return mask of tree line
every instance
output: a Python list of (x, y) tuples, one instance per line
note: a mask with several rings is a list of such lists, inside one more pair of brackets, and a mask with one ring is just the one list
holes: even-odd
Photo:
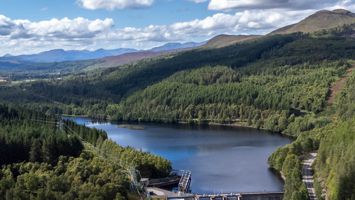
[(171, 172), (171, 163), (160, 157), (144, 152), (138, 151), (132, 148), (124, 148), (107, 138), (107, 134), (103, 131), (78, 125), (71, 121), (59, 119), (55, 116), (49, 116), (40, 112), (12, 106), (0, 105), (0, 199), (109, 199), (126, 199), (138, 196), (142, 189), (139, 185), (133, 184), (132, 173), (135, 174), (137, 183), (141, 177), (154, 178), (165, 177)]
[(207, 123), (211, 122), (224, 123), (241, 123), (245, 125), (293, 135), (297, 135), (298, 132), (312, 129), (324, 121), (315, 119), (311, 116), (322, 111), (327, 104), (330, 83), (343, 74), (348, 67), (347, 63), (337, 62), (314, 65), (306, 64), (293, 66), (271, 67), (262, 68), (250, 75), (246, 69), (236, 70), (226, 67), (206, 67), (190, 71), (180, 72), (157, 84), (151, 86), (142, 91), (138, 91), (119, 104), (110, 106), (108, 111), (112, 117), (116, 114), (116, 120), (135, 121), (177, 122), (182, 121), (194, 123)]

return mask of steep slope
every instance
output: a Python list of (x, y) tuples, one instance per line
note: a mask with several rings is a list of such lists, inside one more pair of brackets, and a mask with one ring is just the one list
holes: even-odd
[(348, 24), (352, 24), (355, 23), (355, 14), (349, 11), (341, 9), (337, 9), (332, 11), (324, 10), (318, 12), (306, 18), (298, 23), (281, 28), (270, 33), (271, 34), (286, 34), (298, 32), (309, 33), (315, 32), (317, 31), (329, 29)]
[[(293, 119), (288, 119), (291, 115), (291, 109), (302, 110), (308, 113), (317, 113), (324, 108), (328, 91), (328, 86), (344, 69), (342, 65), (337, 63), (332, 64), (310, 65), (300, 65), (260, 68), (256, 72), (245, 69), (233, 69), (225, 67), (206, 67), (177, 73), (159, 83), (149, 86), (145, 90), (135, 93), (122, 102), (116, 112), (121, 119), (126, 120), (157, 121), (171, 122), (182, 121), (187, 122), (208, 123), (212, 122), (245, 124), (274, 131), (284, 131)], [(259, 113), (254, 115), (249, 113)]]
[(337, 81), (331, 86), (330, 93), (328, 101), (329, 104), (333, 104), (338, 94), (344, 87), (346, 83), (346, 82), (353, 71), (354, 71), (355, 67), (355, 66), (353, 66), (347, 70), (347, 72), (344, 77), (341, 78)]
[[(16, 93), (24, 98), (36, 99), (43, 103), (43, 100), (37, 98), (34, 94), (37, 94), (47, 98), (46, 104), (49, 100), (66, 104), (75, 104), (81, 106), (74, 109), (77, 114), (82, 112), (96, 115), (103, 114), (107, 114), (106, 110), (107, 102), (116, 103), (129, 96), (136, 91), (142, 90), (165, 79), (178, 72), (185, 70), (190, 70), (208, 66), (223, 65), (235, 69), (243, 67), (253, 73), (257, 73), (260, 68), (269, 68), (277, 66), (290, 66), (307, 63), (310, 64), (318, 64), (325, 60), (330, 61), (351, 59), (355, 61), (355, 39), (350, 37), (316, 37), (299, 33), (294, 34), (276, 35), (270, 35), (253, 40), (251, 40), (220, 48), (200, 48), (192, 50), (180, 52), (176, 52), (156, 58), (157, 54), (143, 55), (136, 59), (133, 52), (129, 60), (123, 56), (115, 57), (111, 57), (101, 63), (95, 63), (97, 68), (107, 67), (106, 63), (112, 63), (111, 66), (115, 66), (148, 56), (155, 56), (155, 59), (147, 59), (136, 63), (108, 69), (100, 69), (87, 74), (74, 75), (73, 77), (54, 83), (40, 83), (28, 84), (26, 92), (19, 89), (10, 95), (6, 91), (1, 94), (3, 100), (10, 101), (15, 100)], [(98, 105), (95, 110), (91, 109), (92, 105)]]
[(262, 36), (254, 35), (229, 35), (221, 34), (223, 35), (219, 35), (209, 40), (206, 44), (201, 47), (206, 48), (220, 48), (238, 43), (239, 42), (247, 41), (253, 39), (255, 39)]
[(36, 100), (36, 104), (41, 107), (56, 102), (60, 102), (66, 105), (78, 105), (74, 108), (69, 106), (55, 105), (50, 105), (56, 113), (60, 107), (60, 112), (69, 113), (95, 115), (93, 116), (117, 114), (110, 112), (114, 110), (107, 107), (111, 103), (117, 103), (136, 92), (144, 89), (163, 80), (180, 71), (200, 68), (206, 66), (224, 65), (235, 69), (243, 67), (250, 74), (256, 74), (263, 68), (267, 69), (278, 66), (290, 66), (307, 63), (312, 64), (322, 63), (325, 60), (329, 61), (345, 59), (355, 59), (354, 49), (355, 47), (355, 40), (351, 38), (316, 38), (299, 34), (294, 34), (290, 35), (282, 35), (268, 36), (254, 41), (246, 42), (217, 49), (201, 49), (183, 52), (156, 59), (148, 59), (135, 64), (120, 67), (94, 71), (87, 74), (75, 75), (68, 79), (54, 82), (43, 82), (27, 84), (22, 85), (27, 89), (17, 88), (0, 88), (0, 99), (6, 102), (17, 103), (20, 96), (23, 102)]

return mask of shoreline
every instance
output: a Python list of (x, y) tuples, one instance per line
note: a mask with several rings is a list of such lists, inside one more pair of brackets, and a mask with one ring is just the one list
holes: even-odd
[(88, 118), (92, 118), (90, 116), (86, 115), (75, 115), (65, 114), (60, 115), (63, 117), (77, 117)]
[(88, 118), (94, 121), (96, 120), (99, 121), (104, 121), (114, 123), (121, 123), (121, 122), (129, 124), (140, 124), (144, 123), (151, 124), (182, 124), (186, 125), (207, 126), (212, 126), (233, 127), (248, 128), (253, 129), (267, 131), (271, 133), (279, 133), (277, 132), (273, 132), (269, 130), (261, 128), (259, 129), (253, 126), (241, 124), (244, 123), (236, 120), (235, 119), (233, 123), (224, 123), (214, 122), (206, 120), (204, 120), (201, 122), (197, 122), (197, 120), (194, 120), (191, 122), (185, 120), (181, 120), (173, 122), (155, 121), (150, 121), (130, 120), (132, 121), (126, 120), (117, 121), (111, 120), (109, 116), (101, 117), (97, 117), (86, 115), (78, 115), (62, 114), (63, 117), (73, 117)]
[[(62, 116), (75, 118), (76, 117), (85, 118), (98, 122), (106, 122), (114, 124), (121, 128), (126, 128), (130, 129), (130, 126), (136, 127), (135, 126), (143, 125), (142, 127), (136, 128), (131, 128), (136, 130), (140, 130), (144, 129), (144, 124), (161, 125), (185, 125), (196, 126), (217, 127), (240, 128), (251, 129), (263, 131), (267, 134), (274, 134), (279, 135), (283, 137), (289, 138), (291, 141), (295, 139), (294, 138), (290, 136), (283, 134), (279, 132), (274, 132), (264, 129), (259, 129), (255, 127), (246, 125), (242, 122), (226, 123), (210, 122), (204, 121), (201, 123), (197, 123), (193, 121), (193, 123), (186, 121), (169, 122), (155, 121), (156, 122), (150, 121), (118, 121), (110, 120), (110, 119), (106, 117), (105, 119), (99, 118), (91, 117), (87, 115), (64, 115)], [(286, 180), (285, 176), (282, 173), (282, 172), (270, 167), (269, 163), (268, 165), (268, 169), (271, 170), (274, 175), (280, 179), (283, 183), (284, 184)]]
[(143, 124), (170, 125), (185, 125), (198, 126), (219, 127), (240, 128), (242, 128), (258, 130), (267, 132), (269, 134), (277, 134), (288, 138), (292, 140), (295, 139), (294, 137), (284, 134), (281, 132), (274, 132), (270, 130), (268, 130), (264, 128), (257, 128), (253, 126), (244, 124), (245, 122), (241, 122), (236, 120), (235, 119), (233, 123), (222, 123), (209, 121), (205, 120), (199, 123), (195, 120), (191, 122), (185, 120), (181, 120), (173, 122), (155, 121), (145, 121), (133, 120), (129, 121), (125, 120), (118, 121), (112, 120), (108, 116), (104, 117), (95, 117), (87, 115), (74, 115), (62, 114), (63, 117), (70, 117), (74, 118), (77, 117), (90, 119), (90, 120), (98, 122), (108, 122), (113, 124), (122, 125), (126, 125), (130, 124), (135, 125)]

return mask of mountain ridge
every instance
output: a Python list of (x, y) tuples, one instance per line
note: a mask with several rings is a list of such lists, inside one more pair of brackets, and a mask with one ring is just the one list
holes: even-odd
[(203, 45), (207, 42), (187, 42), (185, 43), (167, 43), (161, 46), (156, 47), (152, 48), (149, 50), (148, 51), (158, 52), (163, 51), (167, 51), (179, 49), (188, 49), (198, 47)]
[(106, 49), (101, 48), (93, 51), (87, 50), (74, 50), (54, 49), (33, 54), (14, 55), (8, 54), (3, 55), (5, 56), (0, 57), (0, 61), (5, 62), (22, 62), (45, 63), (57, 62), (76, 61), (90, 60), (97, 59), (101, 59), (107, 57), (118, 56), (138, 52), (146, 52), (150, 51), (155, 52), (170, 51), (184, 49), (189, 49), (194, 48), (200, 46), (204, 44), (204, 42), (199, 43), (191, 42), (184, 43), (167, 43), (161, 46), (155, 47), (151, 49), (145, 50), (141, 50), (130, 48)]
[[(224, 34), (218, 35), (205, 42), (197, 43), (193, 42), (183, 43), (168, 43), (148, 50), (120, 49), (125, 52), (111, 53), (107, 56), (107, 51), (116, 51), (112, 50), (99, 49), (95, 51), (99, 56), (94, 59), (85, 59), (77, 61), (59, 61), (55, 59), (66, 60), (64, 54), (75, 54), (79, 51), (66, 51), (62, 49), (56, 49), (45, 52), (48, 56), (45, 58), (56, 62), (34, 62), (24, 61), (17, 56), (6, 55), (0, 58), (0, 67), (1, 73), (8, 74), (10, 73), (24, 71), (28, 72), (32, 75), (45, 72), (52, 74), (54, 72), (80, 72), (95, 69), (102, 69), (114, 67), (118, 67), (122, 65), (132, 63), (146, 59), (158, 58), (161, 56), (174, 56), (178, 53), (190, 51), (202, 51), (207, 50), (220, 49), (240, 43), (244, 44), (279, 34), (285, 34), (304, 31), (307, 35), (311, 33), (313, 37), (350, 37), (355, 38), (355, 14), (347, 10), (341, 9), (331, 11), (323, 10), (315, 13), (302, 20), (298, 23), (283, 27), (265, 35), (230, 35)], [(329, 23), (321, 23), (313, 28), (314, 23), (322, 22), (323, 17), (329, 21)], [(24, 55), (32, 59), (38, 55)], [(87, 50), (83, 50), (84, 55), (91, 52)], [(313, 29), (308, 29), (304, 28), (312, 25)], [(60, 58), (55, 58), (59, 55)]]
[(50, 50), (41, 52), (36, 54), (29, 54), (12, 56), (6, 55), (0, 58), (0, 60), (6, 61), (10, 61), (15, 60), (24, 62), (45, 63), (54, 62), (75, 61), (84, 60), (97, 59), (108, 56), (113, 55), (120, 55), (126, 53), (135, 52), (139, 50), (127, 48), (120, 48), (118, 49), (111, 49), (107, 50), (103, 49), (98, 49), (94, 51), (84, 50), (74, 50), (54, 49)]
[(201, 47), (206, 48), (220, 48), (231, 45), (241, 42), (248, 41), (261, 37), (263, 36), (259, 35), (234, 35), (220, 34), (210, 39), (206, 44)]
[(341, 26), (355, 23), (355, 14), (347, 10), (343, 9), (337, 9), (332, 11), (326, 10), (321, 10), (309, 16), (297, 23), (286, 26), (273, 31), (268, 35), (279, 34), (287, 34), (299, 32), (307, 33), (311, 33), (323, 30), (327, 30)]

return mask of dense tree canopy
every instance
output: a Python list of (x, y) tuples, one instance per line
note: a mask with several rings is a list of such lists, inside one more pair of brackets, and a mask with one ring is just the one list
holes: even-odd
[(18, 84), (13, 85), (9, 87), (0, 87), (0, 100), (9, 103), (18, 103), (20, 98), (22, 104), (51, 113), (82, 114), (99, 117), (107, 116), (110, 105), (128, 97), (137, 91), (160, 82), (178, 72), (209, 66), (223, 65), (233, 69), (244, 68), (251, 75), (257, 75), (261, 68), (267, 68), (277, 66), (286, 66), (301, 65), (305, 63), (309, 65), (318, 64), (324, 61), (332, 61), (344, 59), (354, 59), (355, 39), (335, 36), (327, 37), (316, 37), (304, 34), (292, 34), (290, 35), (277, 35), (264, 37), (256, 40), (241, 43), (217, 49), (200, 49), (183, 52), (164, 57), (158, 59), (146, 60), (133, 64), (107, 69), (94, 71), (90, 73), (74, 75), (61, 79), (49, 80)]
[(42, 199), (57, 199), (62, 196), (77, 199), (115, 199), (127, 198), (131, 191), (128, 171), (138, 169), (144, 177), (160, 177), (169, 173), (171, 167), (169, 162), (161, 158), (129, 148), (123, 148), (108, 139), (104, 132), (79, 126), (69, 121), (58, 120), (54, 114), (82, 114), (102, 118), (108, 117), (114, 120), (126, 120), (164, 122), (219, 123), (236, 124), (265, 129), (298, 137), (293, 143), (277, 150), (269, 159), (270, 166), (283, 174), (286, 179), (285, 186), (285, 199), (305, 199), (307, 195), (304, 186), (301, 181), (300, 164), (304, 156), (311, 151), (319, 151), (319, 156), (315, 167), (317, 179), (316, 184), (319, 196), (324, 188), (331, 199), (354, 199), (354, 122), (355, 104), (354, 100), (355, 76), (350, 77), (344, 89), (338, 95), (336, 103), (330, 108), (327, 103), (331, 85), (346, 73), (355, 58), (355, 38), (346, 36), (353, 33), (353, 25), (309, 34), (274, 35), (217, 49), (200, 49), (179, 53), (156, 59), (146, 60), (133, 64), (81, 74), (76, 74), (60, 79), (23, 82), (0, 86), (0, 101), (15, 107), (22, 105), (21, 110), (0, 105), (0, 143), (1, 147), (0, 199), (20, 199), (26, 197)]
[(130, 193), (137, 195), (137, 191), (141, 190), (138, 185), (133, 185), (139, 188), (132, 188), (132, 183), (140, 180), (131, 180), (132, 173), (138, 173), (137, 178), (141, 177), (163, 177), (169, 174), (171, 167), (170, 162), (157, 156), (135, 150), (131, 148), (124, 148), (107, 139), (107, 134), (100, 130), (92, 129), (78, 125), (70, 121), (63, 120), (34, 111), (21, 108), (16, 108), (0, 105), (0, 199), (126, 199)]
[[(308, 132), (304, 132), (290, 145), (279, 149), (269, 158), (269, 162), (272, 168), (284, 172), (285, 169), (291, 170), (296, 168), (286, 162), (286, 158), (292, 156), (297, 156), (296, 158), (301, 160), (303, 156), (312, 151), (318, 150), (318, 155), (315, 167), (316, 176), (315, 181), (315, 186), (317, 193), (319, 199), (330, 199), (334, 200), (353, 199), (355, 198), (355, 169), (355, 128), (355, 114), (353, 108), (355, 101), (354, 94), (355, 80), (354, 82), (355, 72), (347, 80), (346, 84), (342, 91), (337, 96), (337, 100), (333, 108), (329, 108), (330, 117), (334, 119), (332, 122), (322, 127), (314, 129)], [(290, 183), (291, 179), (286, 179), (286, 188)], [(332, 113), (334, 109), (337, 113)], [(285, 195), (291, 195), (291, 192)]]
[(301, 130), (308, 130), (321, 121), (311, 120), (311, 113), (316, 114), (325, 108), (330, 83), (346, 71), (347, 65), (340, 62), (335, 63), (324, 63), (317, 65), (304, 64), (304, 65), (261, 68), (258, 72), (251, 75), (247, 69), (236, 70), (226, 67), (207, 67), (189, 71), (184, 71), (173, 75), (160, 83), (153, 85), (142, 91), (136, 92), (119, 105), (110, 107), (113, 116), (116, 112), (118, 120), (160, 121), (167, 122), (174, 122), (183, 121), (201, 123), (208, 122), (231, 123), (237, 122), (256, 127), (276, 131), (284, 131), (292, 136)]

